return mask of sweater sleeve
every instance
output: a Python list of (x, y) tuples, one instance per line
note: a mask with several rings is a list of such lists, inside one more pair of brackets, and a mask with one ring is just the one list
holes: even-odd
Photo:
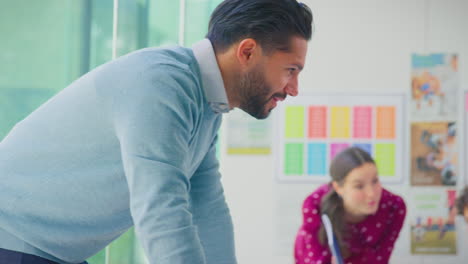
[(150, 263), (167, 264), (180, 264), (184, 263), (205, 264), (206, 260), (196, 227), (193, 222), (192, 215), (189, 209), (189, 173), (190, 159), (188, 155), (196, 114), (198, 110), (189, 89), (191, 84), (182, 71), (160, 70), (141, 73), (132, 80), (130, 89), (116, 89), (112, 104), (111, 111), (113, 122), (120, 145), (122, 160), (129, 191), (130, 211), (134, 222), (135, 230)]
[(321, 246), (318, 235), (321, 224), (320, 209), (320, 201), (321, 197), (320, 193), (316, 191), (306, 198), (303, 204), (302, 209), (303, 222), (296, 237), (295, 244), (295, 264), (309, 264), (313, 263), (318, 264), (327, 264), (331, 262), (331, 254), (327, 246)]
[(402, 198), (396, 195), (389, 193), (386, 194), (390, 196), (390, 199), (385, 202), (384, 206), (389, 209), (386, 213), (384, 217), (382, 217), (382, 223), (377, 223), (377, 225), (381, 224), (386, 230), (380, 235), (380, 239), (375, 244), (366, 246), (359, 255), (353, 255), (349, 258), (345, 262), (358, 263), (388, 263), (396, 241), (403, 225), (406, 214), (406, 206)]
[(234, 264), (236, 263), (232, 220), (225, 199), (222, 185), (220, 181), (219, 164), (216, 155), (215, 141), (213, 143), (210, 150), (205, 157), (203, 161), (190, 181), (191, 185), (190, 195), (191, 199), (191, 211), (193, 215), (194, 222), (198, 228), (199, 236), (206, 256), (207, 264)]

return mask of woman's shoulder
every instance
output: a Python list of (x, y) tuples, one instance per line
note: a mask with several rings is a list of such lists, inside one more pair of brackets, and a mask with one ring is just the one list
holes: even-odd
[(375, 218), (385, 218), (392, 219), (400, 216), (404, 217), (406, 214), (406, 205), (403, 198), (401, 196), (391, 192), (383, 188), (380, 202), (378, 211)]
[(330, 184), (323, 184), (316, 189), (310, 194), (307, 197), (304, 202), (304, 205), (314, 205), (317, 207), (318, 207), (321, 201), (323, 196), (324, 196), (329, 192), (331, 188)]
[(405, 204), (404, 200), (401, 196), (391, 192), (388, 190), (384, 188), (382, 188), (382, 194), (380, 204), (386, 204), (389, 206), (405, 206)]

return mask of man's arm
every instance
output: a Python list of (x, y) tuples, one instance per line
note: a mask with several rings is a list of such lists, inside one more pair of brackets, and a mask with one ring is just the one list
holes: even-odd
[(191, 210), (194, 222), (198, 229), (199, 236), (205, 253), (208, 264), (236, 264), (234, 241), (233, 228), (231, 217), (225, 199), (222, 185), (220, 181), (219, 164), (216, 155), (215, 141), (211, 146), (203, 161), (190, 181), (191, 185), (190, 195), (191, 199)]
[(122, 160), (130, 196), (130, 209), (134, 223), (136, 233), (145, 251), (150, 263), (166, 264), (205, 264), (206, 262), (202, 246), (189, 209), (189, 182), (188, 173), (190, 165), (188, 156), (190, 140), (197, 109), (194, 105), (191, 90), (181, 86), (185, 77), (183, 73), (172, 68), (170, 74), (167, 70), (160, 73), (150, 72), (143, 72), (132, 80), (131, 87), (120, 90), (116, 89), (116, 94), (111, 103), (111, 115), (120, 145)]

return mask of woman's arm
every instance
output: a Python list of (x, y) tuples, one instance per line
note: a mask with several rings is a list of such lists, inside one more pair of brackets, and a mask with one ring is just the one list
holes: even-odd
[(331, 254), (327, 246), (323, 246), (320, 244), (318, 235), (321, 224), (320, 211), (320, 200), (322, 196), (316, 191), (306, 198), (303, 204), (302, 211), (303, 219), (303, 223), (296, 237), (295, 246), (295, 256), (296, 264), (307, 264), (314, 263), (329, 264), (331, 261)]

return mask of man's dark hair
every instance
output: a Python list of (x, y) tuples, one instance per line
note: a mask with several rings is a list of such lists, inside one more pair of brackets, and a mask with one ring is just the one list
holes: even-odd
[(267, 53), (277, 50), (287, 50), (292, 36), (301, 37), (306, 40), (310, 40), (312, 33), (312, 29), (313, 19), (311, 11), (305, 4), (299, 3), (295, 0), (225, 0), (218, 5), (211, 15), (207, 37), (211, 42), (216, 52), (223, 52), (233, 44), (242, 39), (247, 38), (251, 38), (257, 41)]

